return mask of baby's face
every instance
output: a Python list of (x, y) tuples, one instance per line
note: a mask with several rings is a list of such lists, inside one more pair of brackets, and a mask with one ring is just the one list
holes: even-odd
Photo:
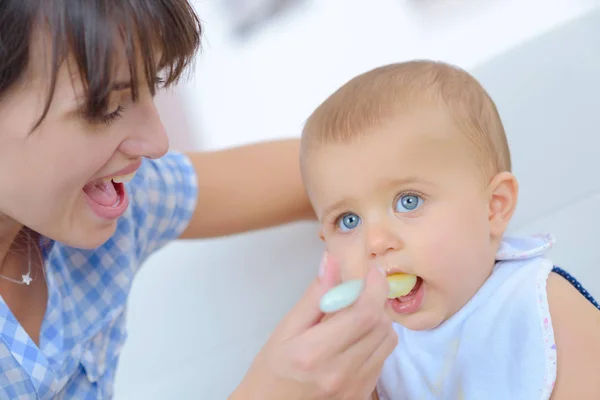
[(311, 151), (304, 160), (304, 174), (309, 195), (322, 225), (321, 233), (328, 251), (340, 262), (343, 281), (364, 277), (368, 268), (380, 265), (390, 274), (400, 272), (418, 276), (416, 291), (405, 298), (389, 300), (387, 307), (393, 320), (413, 330), (431, 329), (448, 319), (470, 299), (490, 274), (494, 263), (495, 250), (490, 237), (489, 200), (484, 182), (468, 141), (442, 114), (432, 112), (424, 115), (406, 115), (375, 128), (350, 143), (326, 145)]

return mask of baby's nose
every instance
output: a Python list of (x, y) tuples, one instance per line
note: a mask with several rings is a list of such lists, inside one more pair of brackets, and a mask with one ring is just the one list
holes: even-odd
[(386, 255), (387, 253), (399, 250), (404, 247), (404, 243), (398, 234), (391, 227), (382, 223), (366, 228), (366, 243), (367, 251), (372, 259), (374, 259)]

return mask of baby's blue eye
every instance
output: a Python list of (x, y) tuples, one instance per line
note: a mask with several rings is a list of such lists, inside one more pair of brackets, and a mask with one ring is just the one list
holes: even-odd
[(338, 227), (342, 232), (346, 232), (351, 230), (357, 227), (360, 223), (360, 218), (358, 215), (351, 213), (347, 213), (349, 214), (344, 214), (338, 221)]
[(403, 213), (410, 212), (415, 210), (420, 207), (423, 202), (422, 198), (416, 195), (406, 195), (399, 197), (396, 203), (395, 208), (396, 212)]

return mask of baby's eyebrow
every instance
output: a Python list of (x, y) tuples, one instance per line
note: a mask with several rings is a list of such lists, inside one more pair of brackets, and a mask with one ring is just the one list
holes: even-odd
[(323, 212), (321, 215), (321, 219), (322, 219), (335, 211), (343, 208), (343, 205), (353, 201), (354, 200), (356, 200), (352, 198), (344, 198), (327, 207)]
[(431, 186), (432, 182), (429, 181), (420, 177), (413, 176), (398, 178), (390, 180), (383, 185), (386, 187), (393, 187), (404, 186), (412, 184), (416, 184), (427, 185)]

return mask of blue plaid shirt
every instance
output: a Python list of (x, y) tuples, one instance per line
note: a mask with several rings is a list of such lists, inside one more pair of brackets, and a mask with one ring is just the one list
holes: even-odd
[(197, 190), (196, 176), (189, 160), (182, 154), (171, 153), (158, 160), (145, 160), (134, 179), (127, 185), (131, 203), (125, 215), (119, 220), (115, 234), (102, 246), (94, 250), (76, 249), (54, 242), (45, 253), (48, 291), (48, 305), (41, 328), (39, 348), (29, 337), (0, 297), (0, 399), (107, 399), (112, 397), (115, 373), (120, 352), (126, 337), (125, 325), (126, 305), (133, 279), (139, 267), (150, 254), (181, 234), (187, 225), (196, 206)]

